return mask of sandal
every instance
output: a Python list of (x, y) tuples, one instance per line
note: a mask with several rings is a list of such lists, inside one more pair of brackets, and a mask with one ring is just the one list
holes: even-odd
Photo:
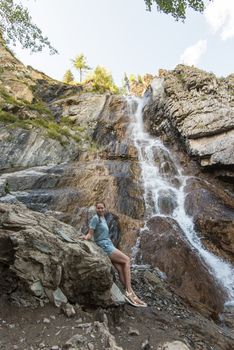
[(125, 299), (132, 305), (136, 307), (147, 307), (147, 304), (142, 301), (138, 298), (134, 292), (127, 292), (126, 290), (125, 295)]

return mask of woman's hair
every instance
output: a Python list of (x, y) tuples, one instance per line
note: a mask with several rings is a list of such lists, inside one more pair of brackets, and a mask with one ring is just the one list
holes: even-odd
[(97, 208), (98, 204), (102, 204), (104, 207), (105, 208), (106, 208), (105, 203), (101, 201), (97, 201), (95, 204), (95, 208), (96, 206)]

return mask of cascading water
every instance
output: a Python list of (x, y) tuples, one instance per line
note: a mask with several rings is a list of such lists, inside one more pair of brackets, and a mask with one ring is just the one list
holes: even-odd
[[(233, 267), (205, 249), (202, 244), (196, 232), (195, 232), (192, 218), (186, 214), (184, 205), (185, 197), (184, 188), (189, 177), (182, 175), (182, 171), (178, 166), (167, 148), (163, 145), (161, 141), (150, 136), (144, 129), (142, 114), (144, 106), (147, 102), (145, 98), (127, 97), (128, 102), (133, 121), (131, 127), (135, 146), (138, 152), (138, 156), (141, 168), (142, 176), (142, 180), (144, 188), (144, 196), (146, 211), (146, 220), (154, 216), (170, 217), (177, 221), (178, 224), (183, 231), (189, 243), (198, 253), (208, 266), (209, 270), (224, 287), (227, 291), (228, 295), (228, 300), (226, 305), (234, 305), (234, 271)], [(140, 236), (133, 250), (133, 254), (135, 254), (139, 246)]]

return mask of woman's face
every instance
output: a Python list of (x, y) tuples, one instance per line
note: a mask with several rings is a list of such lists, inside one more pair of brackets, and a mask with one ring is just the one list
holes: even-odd
[(96, 210), (98, 215), (103, 216), (104, 216), (105, 208), (105, 207), (102, 203), (98, 203), (96, 206)]

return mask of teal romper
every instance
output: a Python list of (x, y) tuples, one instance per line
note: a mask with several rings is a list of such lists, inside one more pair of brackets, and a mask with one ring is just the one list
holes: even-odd
[(114, 246), (112, 242), (109, 237), (109, 229), (106, 221), (104, 217), (99, 217), (96, 213), (92, 218), (89, 225), (89, 228), (94, 230), (94, 240), (98, 246), (99, 246), (108, 254), (106, 255), (111, 255), (116, 248)]

